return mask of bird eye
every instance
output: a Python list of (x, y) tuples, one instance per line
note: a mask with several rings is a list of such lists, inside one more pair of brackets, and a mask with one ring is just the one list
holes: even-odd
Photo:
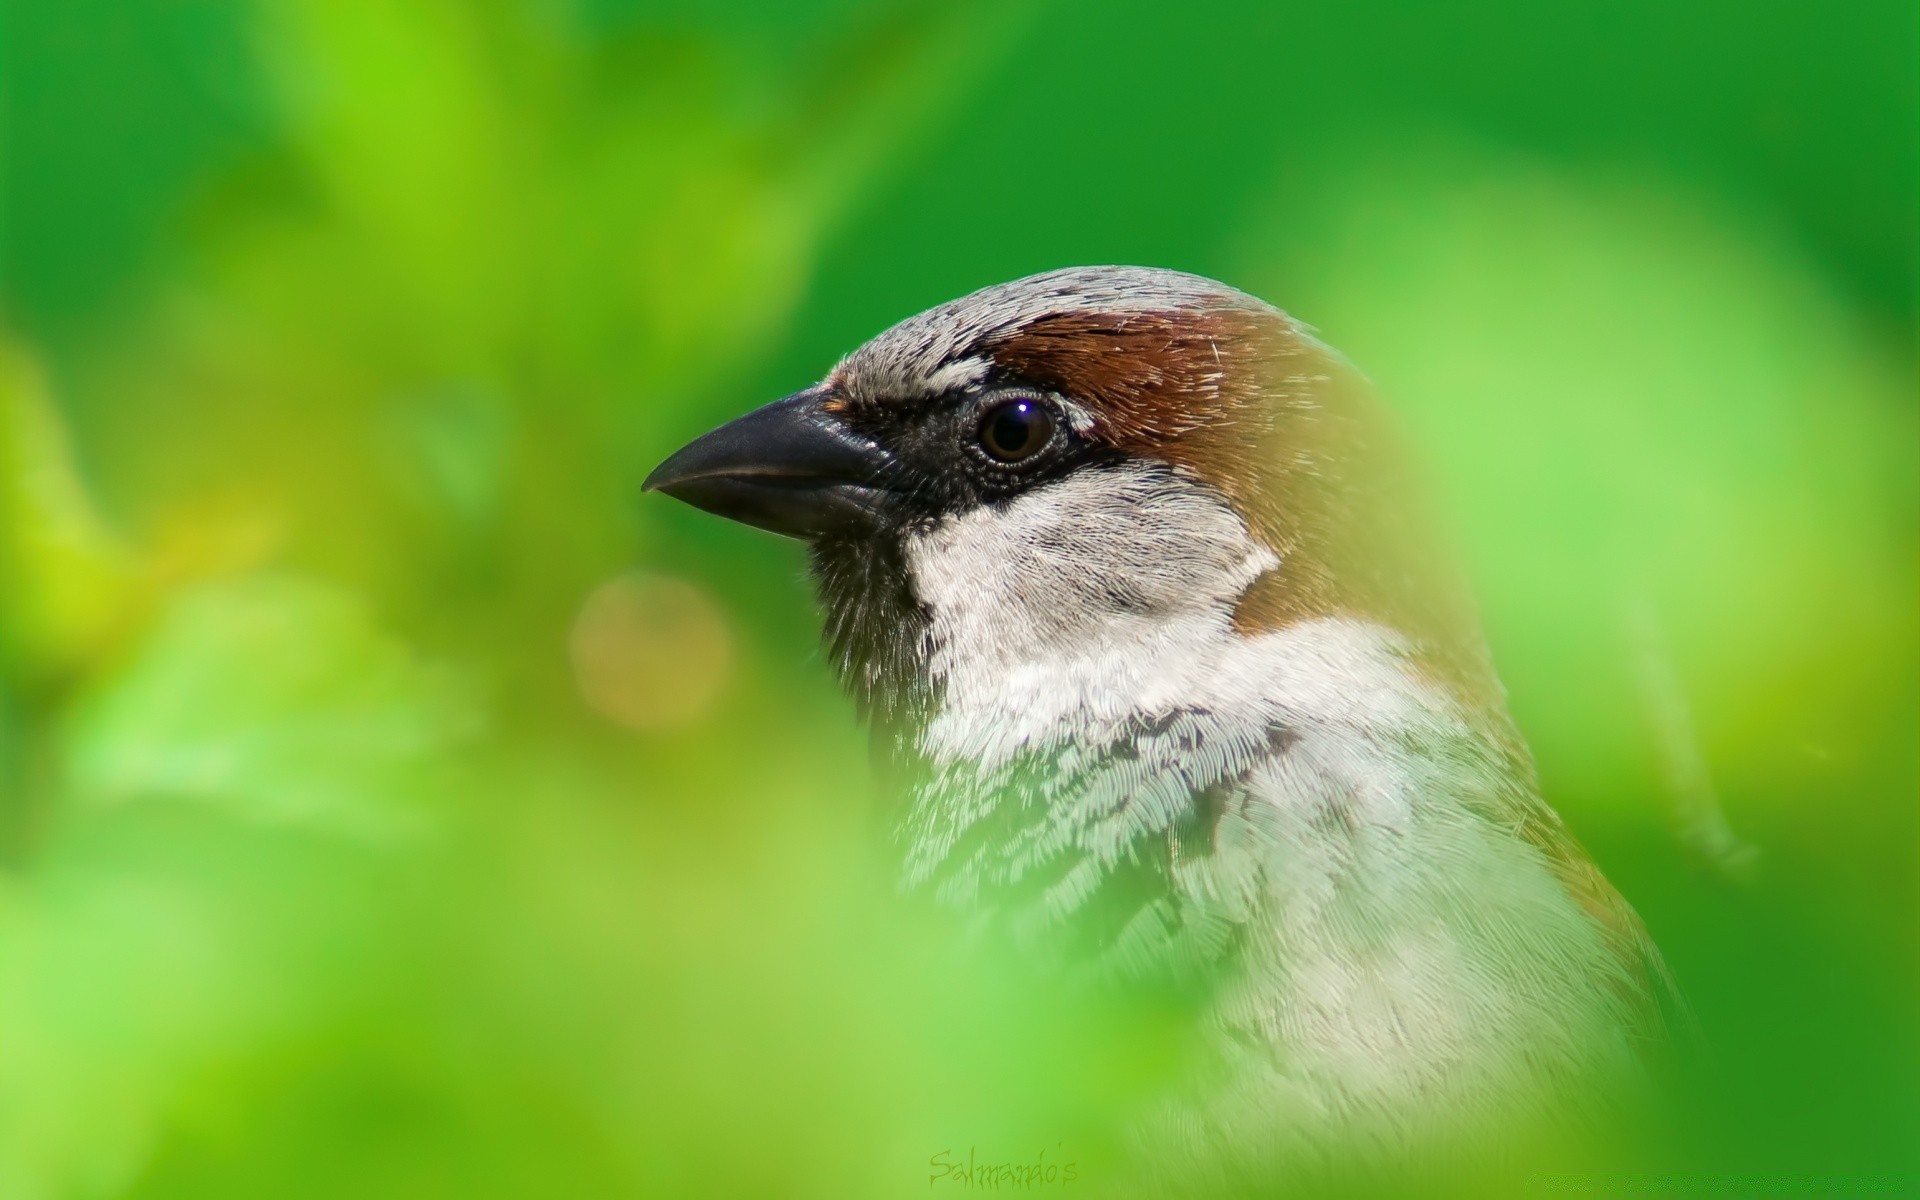
[(979, 432), (980, 444), (991, 458), (1010, 465), (1030, 458), (1050, 443), (1054, 429), (1054, 418), (1046, 406), (1034, 399), (1019, 399), (996, 405), (984, 415)]

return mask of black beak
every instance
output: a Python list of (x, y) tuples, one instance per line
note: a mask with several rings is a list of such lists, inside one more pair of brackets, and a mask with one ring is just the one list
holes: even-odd
[(873, 440), (857, 435), (823, 406), (828, 393), (818, 386), (759, 408), (694, 440), (661, 463), (644, 481), (643, 491), (658, 490), (708, 512), (791, 537), (810, 539), (871, 528), (887, 492), (873, 481), (889, 462), (889, 455)]

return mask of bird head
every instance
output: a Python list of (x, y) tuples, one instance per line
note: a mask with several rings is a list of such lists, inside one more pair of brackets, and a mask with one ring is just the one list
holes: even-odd
[(1343, 1112), (1377, 1081), (1420, 1081), (1364, 1102), (1396, 1114), (1524, 1094), (1527, 1079), (1554, 1089), (1611, 1058), (1624, 1029), (1642, 1029), (1660, 970), (1643, 928), (1542, 802), (1468, 608), (1362, 379), (1304, 326), (1262, 301), (1207, 279), (1163, 270), (1111, 267), (1062, 270), (985, 289), (901, 322), (847, 356), (818, 384), (703, 436), (662, 463), (646, 486), (809, 543), (835, 663), (899, 762), (922, 775), (895, 815), (904, 882), (1043, 957), (1208, 1005), (1218, 1053), (1256, 1081), (1231, 1094), (1234, 1113)]
[(857, 698), (879, 717), (925, 717), (945, 692), (975, 676), (1016, 673), (1039, 659), (1103, 658), (1114, 678), (1089, 684), (1093, 693), (1150, 690), (1152, 653), (1199, 629), (1250, 635), (1319, 616), (1352, 615), (1387, 622), (1443, 667), (1472, 659), (1478, 635), (1462, 634), (1424, 562), (1427, 539), (1408, 531), (1409, 510), (1389, 499), (1398, 480), (1356, 371), (1301, 324), (1267, 303), (1214, 281), (1170, 270), (1098, 266), (1055, 271), (983, 289), (894, 325), (840, 361), (821, 382), (703, 435), (662, 462), (644, 484), (708, 511), (809, 542), (835, 661)]

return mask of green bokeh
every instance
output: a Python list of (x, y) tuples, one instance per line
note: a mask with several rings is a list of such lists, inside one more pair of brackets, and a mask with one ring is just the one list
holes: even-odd
[[(1550, 794), (1663, 943), (1713, 1050), (1679, 1080), (1663, 1127), (1598, 1159), (1627, 1188), (1680, 1177), (1683, 1194), (1913, 1186), (1920, 1132), (1916, 394), (1920, 72), (1911, 3), (1845, 3), (1774, 13), (1739, 4), (791, 4), (330, 0), (4, 0), (0, 24), (0, 1197), (918, 1195), (935, 1151), (1075, 1158), (1092, 1193), (1127, 1180), (1112, 1121), (1176, 1056), (1164, 1015), (1035, 996), (1010, 968), (969, 960), (891, 896), (869, 838), (881, 785), (815, 646), (816, 619), (796, 548), (636, 492), (644, 471), (691, 433), (803, 384), (892, 320), (980, 285), (1067, 263), (1136, 262), (1198, 270), (1253, 290), (1312, 322), (1374, 377), (1427, 457)], [(1734, 834), (1757, 854), (1744, 874), (1673, 831), (1675, 701)], [(1523, 1173), (1461, 1184), (1464, 1194), (1541, 1185)]]

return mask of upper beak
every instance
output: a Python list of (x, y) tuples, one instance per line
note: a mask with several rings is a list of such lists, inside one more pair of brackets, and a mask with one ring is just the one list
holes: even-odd
[(657, 466), (643, 483), (643, 491), (658, 490), (708, 512), (792, 537), (810, 539), (870, 527), (887, 493), (873, 481), (891, 459), (876, 441), (857, 435), (824, 407), (827, 391), (817, 386), (759, 408), (692, 441)]

